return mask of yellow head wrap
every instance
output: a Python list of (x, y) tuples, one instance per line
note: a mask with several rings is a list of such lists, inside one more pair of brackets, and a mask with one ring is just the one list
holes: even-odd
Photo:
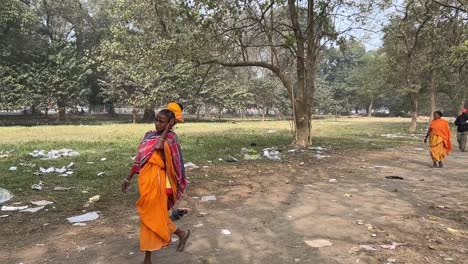
[(174, 102), (170, 102), (167, 106), (166, 109), (170, 110), (171, 111), (175, 114), (175, 118), (178, 123), (183, 123), (184, 121), (183, 117), (182, 110), (178, 103)]

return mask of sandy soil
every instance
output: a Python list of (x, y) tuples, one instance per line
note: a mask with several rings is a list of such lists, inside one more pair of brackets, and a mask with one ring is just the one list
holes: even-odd
[[(280, 162), (244, 162), (212, 166), (196, 174), (209, 176), (190, 185), (186, 197), (178, 206), (192, 208), (192, 213), (176, 223), (183, 228), (189, 228), (194, 232), (184, 253), (176, 253), (175, 244), (154, 254), (152, 263), (219, 263), (223, 264), (236, 263), (330, 263), (468, 263), (468, 154), (455, 150), (446, 162), (446, 168), (434, 170), (426, 149), (410, 147), (379, 151), (336, 153), (329, 150), (330, 158), (317, 160), (312, 151), (290, 153)], [(102, 217), (84, 227), (74, 227), (66, 223), (61, 216), (42, 214), (38, 218), (34, 214), (13, 216), (0, 220), (0, 225), (7, 225), (14, 231), (0, 237), (0, 263), (142, 263), (143, 255), (138, 250), (138, 217), (133, 206), (133, 197), (118, 195), (114, 203), (101, 209)], [(313, 249), (303, 241), (325, 238), (334, 245)], [(199, 196), (216, 195), (217, 201), (201, 202)], [(393, 243), (405, 243), (396, 249), (385, 249), (380, 246)], [(358, 249), (360, 245), (371, 245), (376, 251)], [(401, 176), (403, 180), (384, 178), (387, 176)], [(222, 235), (222, 229), (230, 230), (231, 235)], [(215, 178), (209, 175), (223, 175)], [(200, 212), (208, 213), (201, 217)]]

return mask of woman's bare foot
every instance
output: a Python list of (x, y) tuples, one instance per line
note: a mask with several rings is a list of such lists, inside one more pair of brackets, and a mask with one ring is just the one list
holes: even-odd
[(177, 229), (175, 232), (175, 233), (179, 238), (179, 242), (177, 247), (177, 251), (181, 252), (184, 251), (186, 243), (188, 240), (191, 234), (191, 231), (189, 230), (184, 231), (180, 229)]

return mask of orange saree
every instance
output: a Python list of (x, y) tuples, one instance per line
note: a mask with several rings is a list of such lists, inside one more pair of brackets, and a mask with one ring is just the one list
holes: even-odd
[(443, 119), (435, 119), (430, 124), (430, 135), (429, 144), (431, 149), (430, 152), (433, 161), (442, 161), (445, 157), (450, 152), (452, 148), (451, 143), (451, 138), (450, 129), (449, 125), (447, 121)]
[(140, 227), (140, 251), (153, 251), (158, 250), (169, 245), (171, 241), (171, 235), (176, 231), (176, 225), (170, 220), (168, 210), (168, 204), (169, 200), (175, 200), (174, 194), (177, 194), (177, 181), (172, 159), (171, 150), (165, 142), (164, 155), (162, 151), (154, 151), (144, 166), (141, 168), (138, 179), (138, 185), (140, 197), (136, 205), (141, 220)]

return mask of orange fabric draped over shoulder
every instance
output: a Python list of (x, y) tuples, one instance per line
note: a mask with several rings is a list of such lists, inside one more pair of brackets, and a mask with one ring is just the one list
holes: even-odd
[(448, 121), (445, 120), (441, 118), (431, 121), (430, 125), (431, 133), (430, 131), (431, 136), (436, 135), (442, 138), (443, 140), (444, 147), (446, 150), (447, 155), (452, 149), (451, 140), (451, 136), (450, 127)]
[[(145, 166), (141, 169), (138, 180), (138, 185), (140, 197), (136, 205), (141, 220), (140, 227), (140, 251), (153, 251), (158, 250), (169, 245), (171, 241), (171, 235), (176, 231), (176, 226), (169, 217), (168, 208), (168, 199), (173, 199), (168, 193), (167, 187), (174, 193), (177, 193), (176, 185), (174, 177), (175, 173), (173, 170), (171, 155), (166, 151), (166, 159), (170, 159), (170, 165), (166, 166), (168, 160), (164, 160), (162, 151), (155, 151), (151, 156)], [(168, 149), (167, 145), (164, 149)]]

